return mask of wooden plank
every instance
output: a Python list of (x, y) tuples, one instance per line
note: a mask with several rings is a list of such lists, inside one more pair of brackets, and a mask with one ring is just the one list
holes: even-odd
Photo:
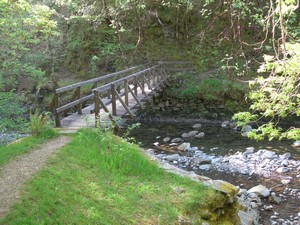
[(133, 67), (120, 71), (109, 74), (96, 78), (88, 80), (74, 84), (59, 88), (54, 91), (58, 94), (69, 90), (70, 90), (89, 84), (93, 83), (110, 78), (111, 78), (118, 75), (122, 74), (135, 69), (138, 68), (143, 67), (141, 66), (137, 66)]
[(129, 98), (128, 93), (129, 95), (128, 88), (128, 81), (126, 78), (124, 81), (124, 89), (125, 99), (125, 103), (128, 107), (129, 102)]
[(134, 115), (127, 106), (120, 95), (119, 95), (117, 91), (115, 89), (115, 94), (118, 99), (121, 103), (126, 111), (130, 116), (132, 119), (134, 116)]
[(115, 116), (117, 115), (116, 102), (116, 94), (115, 96), (116, 91), (115, 88), (115, 84), (113, 83), (111, 83), (111, 94), (112, 110), (112, 115)]
[(108, 84), (102, 86), (98, 88), (95, 88), (100, 92), (108, 89), (105, 88), (109, 87), (110, 84), (113, 83), (116, 85), (119, 85), (123, 83), (124, 81), (124, 79), (131, 80), (135, 78), (133, 77), (137, 77), (142, 75), (147, 72), (151, 71), (160, 66), (156, 65), (155, 66), (139, 71), (128, 76), (114, 81)]
[(59, 108), (59, 95), (55, 93), (54, 96), (54, 100), (55, 116), (55, 121), (56, 127), (61, 127), (60, 115), (58, 111), (57, 113), (57, 109)]
[[(78, 103), (77, 106), (77, 110), (79, 115), (83, 114), (82, 113), (82, 103)], [(75, 98), (80, 99), (81, 97), (81, 87), (77, 87), (76, 89), (77, 97)]]
[(80, 103), (81, 103), (90, 99), (93, 99), (94, 95), (92, 94), (89, 95), (84, 97), (80, 99), (74, 101), (58, 108), (56, 110), (57, 114), (58, 113), (65, 111), (65, 110), (75, 106), (79, 104)]
[(95, 115), (95, 127), (98, 127), (99, 125), (99, 121), (100, 117), (99, 119), (100, 111), (100, 100), (99, 93), (98, 91), (94, 91), (94, 100), (95, 108), (94, 106), (95, 112), (94, 111)]

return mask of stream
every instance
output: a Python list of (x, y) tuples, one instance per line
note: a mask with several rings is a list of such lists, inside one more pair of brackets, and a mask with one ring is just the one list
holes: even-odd
[[(142, 123), (139, 127), (132, 130), (129, 136), (135, 139), (146, 151), (150, 151), (157, 157), (179, 167), (213, 179), (221, 179), (247, 190), (260, 184), (268, 188), (274, 198), (269, 197), (261, 198), (261, 202), (257, 202), (257, 206), (252, 206), (258, 208), (260, 215), (259, 224), (268, 225), (285, 224), (300, 225), (300, 148), (293, 145), (293, 141), (259, 141), (251, 140), (241, 135), (241, 133), (231, 128), (222, 128), (220, 123), (202, 123), (200, 127), (196, 129), (192, 128), (195, 123), (159, 123)], [(182, 138), (182, 133), (187, 134), (195, 129), (198, 133), (203, 132), (200, 137), (194, 136)], [(179, 146), (183, 143), (187, 143), (186, 150), (182, 151), (178, 150)], [(180, 138), (184, 139), (176, 143), (171, 140), (175, 138)], [(199, 162), (199, 154), (202, 158)], [(251, 164), (248, 162), (256, 162)]]

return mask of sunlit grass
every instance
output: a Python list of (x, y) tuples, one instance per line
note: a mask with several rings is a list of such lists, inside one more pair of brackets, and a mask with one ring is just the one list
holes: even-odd
[[(182, 178), (164, 171), (142, 154), (136, 145), (128, 143), (122, 139), (113, 135), (109, 132), (106, 133), (84, 130), (79, 132), (72, 142), (66, 146), (49, 162), (48, 167), (43, 170), (27, 185), (20, 203), (16, 204), (13, 209), (0, 223), (5, 224), (178, 224), (178, 216), (189, 217), (196, 221), (201, 221), (192, 213), (204, 209), (208, 209), (217, 203), (215, 199), (224, 200), (222, 195), (186, 178)], [(176, 192), (176, 188), (184, 190), (180, 193)]]
[(47, 140), (48, 140), (57, 136), (59, 135), (53, 130), (48, 130), (43, 132), (38, 136), (37, 137), (29, 136), (24, 138), (16, 141), (8, 145), (0, 145), (0, 166), (2, 166), (7, 163), (11, 160), (18, 156), (29, 152), (34, 149), (36, 149), (43, 143)]

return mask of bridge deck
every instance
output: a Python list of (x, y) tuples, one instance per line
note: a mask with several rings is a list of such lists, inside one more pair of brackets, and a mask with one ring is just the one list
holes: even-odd
[[(69, 116), (65, 117), (61, 120), (61, 124), (60, 133), (75, 133), (78, 129), (83, 128), (95, 128), (95, 122), (94, 103), (82, 109), (82, 113), (80, 116), (77, 112), (69, 115)], [(126, 110), (125, 110), (120, 101), (117, 100), (116, 104), (117, 112), (117, 116), (113, 116), (120, 126), (128, 119)], [(100, 127), (109, 127), (112, 123), (107, 114), (101, 107), (100, 112)], [(128, 101), (131, 112), (135, 112), (137, 109), (137, 104), (133, 96), (130, 93)], [(141, 89), (137, 88), (137, 96), (141, 103), (145, 103), (146, 98)], [(148, 96), (151, 94), (151, 90), (146, 86), (144, 90)], [(112, 115), (112, 105), (111, 103), (106, 106)], [(102, 98), (103, 102), (106, 103), (111, 100), (107, 98)], [(125, 100), (124, 95), (122, 98), (124, 102)], [(123, 91), (121, 89), (121, 94)]]

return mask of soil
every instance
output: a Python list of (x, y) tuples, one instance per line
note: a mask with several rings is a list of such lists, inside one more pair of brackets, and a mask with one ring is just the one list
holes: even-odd
[(0, 168), (0, 217), (3, 217), (9, 210), (12, 205), (17, 202), (20, 196), (20, 191), (25, 183), (32, 178), (33, 174), (40, 170), (46, 163), (47, 159), (57, 150), (65, 145), (70, 142), (71, 138), (66, 136), (59, 136), (61, 137), (52, 140), (46, 143), (39, 148), (25, 155), (20, 156), (6, 165)]

